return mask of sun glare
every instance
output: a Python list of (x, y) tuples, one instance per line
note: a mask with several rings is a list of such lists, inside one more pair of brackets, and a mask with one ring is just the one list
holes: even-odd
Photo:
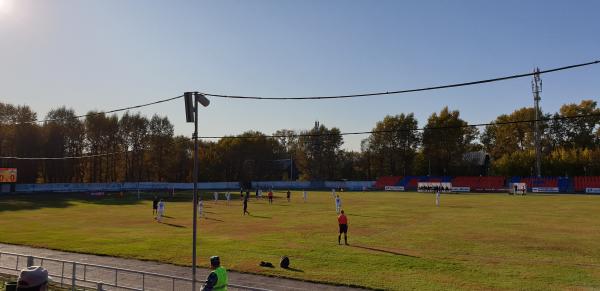
[(0, 15), (5, 14), (7, 14), (11, 12), (13, 3), (13, 0), (0, 0)]

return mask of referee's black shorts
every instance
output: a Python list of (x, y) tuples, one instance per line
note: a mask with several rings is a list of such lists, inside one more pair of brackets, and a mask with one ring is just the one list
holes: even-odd
[(339, 224), (339, 233), (347, 233), (347, 231), (348, 227), (347, 224)]

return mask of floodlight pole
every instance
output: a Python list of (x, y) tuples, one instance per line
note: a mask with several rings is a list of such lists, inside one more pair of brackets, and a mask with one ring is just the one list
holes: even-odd
[(192, 287), (194, 291), (196, 290), (196, 273), (197, 265), (196, 260), (197, 254), (196, 250), (197, 238), (197, 215), (198, 193), (198, 188), (197, 186), (198, 180), (198, 109), (199, 103), (205, 107), (209, 105), (210, 101), (205, 96), (198, 92), (185, 92), (184, 97), (185, 104), (186, 122), (194, 122), (194, 131), (193, 135), (194, 143), (194, 154), (193, 177), (193, 224), (192, 267)]
[(198, 103), (194, 94), (194, 126), (195, 128), (193, 136), (194, 140), (194, 156), (193, 177), (193, 181), (194, 185), (193, 190), (193, 244), (192, 251), (193, 249), (192, 266), (192, 290), (196, 291), (196, 255), (197, 233), (197, 211), (198, 197), (197, 193), (198, 167), (197, 162), (198, 164)]

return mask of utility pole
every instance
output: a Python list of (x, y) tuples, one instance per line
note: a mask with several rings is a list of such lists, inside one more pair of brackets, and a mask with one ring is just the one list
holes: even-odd
[(205, 107), (209, 105), (209, 100), (203, 95), (197, 92), (185, 92), (184, 95), (186, 115), (186, 122), (194, 122), (194, 131), (193, 135), (194, 143), (194, 154), (193, 177), (193, 223), (192, 246), (192, 290), (196, 291), (196, 273), (197, 265), (196, 261), (197, 251), (196, 247), (197, 243), (197, 215), (198, 195), (197, 191), (198, 175), (198, 109), (198, 103), (202, 104)]
[(540, 77), (539, 68), (535, 68), (532, 83), (532, 89), (534, 100), (535, 121), (534, 125), (535, 151), (536, 157), (536, 161), (535, 168), (537, 177), (541, 177), (541, 141), (540, 143), (541, 136), (539, 128), (540, 111), (539, 104), (541, 98), (539, 93), (542, 91), (542, 81)]
[(194, 143), (194, 148), (193, 183), (193, 234), (192, 243), (193, 247), (192, 262), (192, 290), (196, 291), (196, 271), (197, 265), (196, 261), (197, 253), (197, 218), (198, 196), (197, 192), (198, 174), (198, 109), (198, 104), (194, 99), (194, 131), (193, 135)]

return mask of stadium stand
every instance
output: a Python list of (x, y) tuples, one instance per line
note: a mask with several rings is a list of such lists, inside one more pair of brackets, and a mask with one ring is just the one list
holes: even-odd
[(600, 176), (587, 176), (583, 177), (579, 176), (578, 177), (574, 177), (574, 189), (576, 192), (585, 191), (586, 188), (600, 188)]
[(397, 184), (400, 186), (404, 186), (406, 190), (407, 189), (410, 190), (414, 190), (417, 188), (418, 182), (425, 182), (420, 180), (424, 179), (425, 178), (418, 176), (406, 176)]
[(385, 186), (395, 186), (402, 180), (402, 176), (385, 176), (383, 177), (379, 177), (375, 183), (374, 187), (377, 189), (381, 190), (385, 189)]
[(514, 177), (510, 177), (509, 182), (510, 183), (521, 183), (521, 181), (522, 177), (518, 176), (512, 176)]
[[(526, 183), (529, 190), (532, 188), (558, 188), (558, 192), (572, 192), (571, 179), (568, 177), (525, 177), (515, 176), (510, 178), (510, 183)], [(585, 187), (582, 189), (585, 190)]]
[(522, 183), (526, 183), (528, 187), (528, 188), (537, 187), (558, 187), (558, 178), (554, 177), (523, 177), (525, 178), (521, 178), (520, 182)]
[(469, 187), (474, 190), (477, 189), (485, 190), (486, 189), (495, 189), (499, 190), (505, 188), (505, 177), (497, 176), (484, 176), (480, 177), (474, 176), (458, 176), (452, 180), (453, 187)]
[(419, 182), (451, 182), (452, 178), (448, 176), (406, 176), (397, 183), (397, 186), (404, 186), (406, 189), (411, 190), (416, 190)]

